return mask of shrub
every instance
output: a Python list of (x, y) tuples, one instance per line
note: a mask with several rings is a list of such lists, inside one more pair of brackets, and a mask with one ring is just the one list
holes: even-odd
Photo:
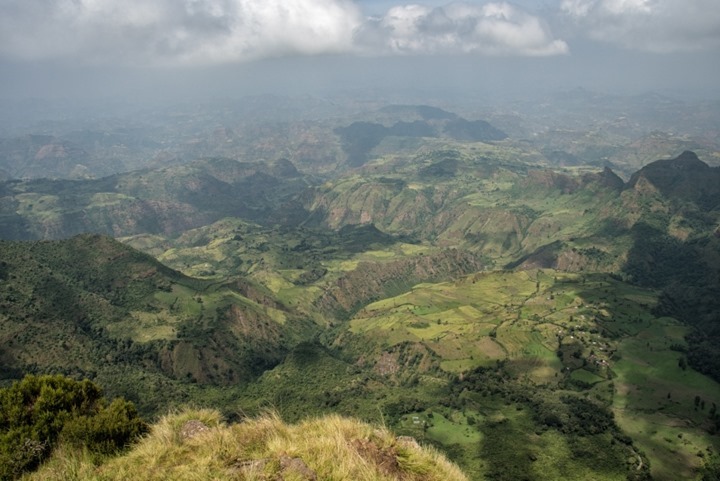
[(120, 398), (107, 405), (100, 388), (89, 380), (77, 381), (60, 375), (44, 376), (29, 375), (5, 389), (0, 389), (0, 480), (13, 479), (26, 471), (34, 469), (46, 458), (61, 439), (66, 439), (72, 443), (103, 454), (107, 454), (122, 448), (148, 428), (138, 416), (133, 404)]

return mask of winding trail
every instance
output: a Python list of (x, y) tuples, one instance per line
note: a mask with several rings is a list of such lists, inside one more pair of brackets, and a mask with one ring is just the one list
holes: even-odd
[(636, 471), (640, 471), (644, 466), (643, 460), (641, 456), (632, 448), (631, 447), (632, 454), (633, 454), (637, 457), (638, 461), (638, 466), (636, 467)]

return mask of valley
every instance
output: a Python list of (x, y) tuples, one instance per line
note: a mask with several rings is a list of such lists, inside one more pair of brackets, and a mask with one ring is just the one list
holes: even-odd
[[(182, 139), (165, 148), (166, 162), (100, 168), (84, 178), (60, 164), (43, 176), (5, 166), (8, 178), (0, 183), (0, 381), (5, 386), (27, 374), (60, 374), (99, 383), (108, 395), (133, 401), (142, 415), (154, 420), (183, 405), (215, 409), (232, 422), (273, 411), (288, 423), (337, 414), (375, 424), (441, 450), (473, 480), (709, 480), (718, 473), (720, 442), (720, 307), (716, 294), (720, 284), (720, 141), (689, 114), (685, 133), (668, 133), (669, 112), (690, 107), (635, 99), (629, 104), (576, 91), (555, 105), (556, 124), (541, 126), (548, 114), (527, 106), (519, 120), (496, 108), (483, 119), (423, 105), (398, 105), (360, 112), (315, 104), (316, 119), (247, 119), (248, 112), (197, 113), (232, 125), (184, 148), (195, 127), (146, 129), (144, 136)], [(34, 148), (62, 158), (80, 150), (41, 147), (48, 137), (0, 143), (5, 164)], [(108, 147), (95, 137), (65, 132), (65, 142), (94, 138), (95, 154)], [(136, 139), (134, 158), (148, 154), (158, 145)], [(598, 106), (596, 117), (579, 123), (581, 106)], [(627, 123), (618, 121), (619, 105), (627, 108)], [(86, 163), (89, 150), (74, 159)]]

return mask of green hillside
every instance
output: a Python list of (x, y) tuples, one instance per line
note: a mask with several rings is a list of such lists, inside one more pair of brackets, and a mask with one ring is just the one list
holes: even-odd
[(156, 412), (183, 399), (188, 400), (192, 392), (201, 397), (202, 386), (242, 385), (282, 360), (290, 346), (314, 332), (313, 325), (294, 316), (270, 297), (263, 288), (239, 279), (214, 282), (189, 278), (164, 266), (152, 258), (109, 238), (96, 235), (83, 235), (63, 241), (43, 241), (28, 243), (2, 241), (0, 252), (0, 322), (2, 337), (2, 376), (11, 379), (22, 373), (59, 373), (96, 379), (113, 396), (122, 395), (135, 401), (144, 413)]
[[(310, 345), (261, 377), (246, 394), (248, 406), (274, 405), (295, 420), (309, 412), (342, 412), (387, 422), (396, 430), (442, 446), (476, 479), (624, 479), (631, 474), (641, 479), (649, 473), (657, 480), (691, 479), (718, 447), (718, 416), (712, 408), (720, 397), (720, 384), (678, 362), (689, 328), (676, 320), (653, 315), (658, 291), (634, 287), (606, 275), (565, 273), (551, 270), (483, 272), (448, 283), (416, 285), (410, 292), (367, 305), (336, 335), (331, 353)], [(526, 453), (518, 458), (517, 446), (524, 446)], [(591, 413), (604, 416), (604, 421), (591, 419)], [(502, 468), (512, 464), (516, 471)]]

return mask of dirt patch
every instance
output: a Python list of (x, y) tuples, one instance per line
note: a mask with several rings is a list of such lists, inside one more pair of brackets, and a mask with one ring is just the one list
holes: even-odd
[(400, 367), (397, 361), (396, 356), (388, 352), (383, 352), (378, 360), (375, 365), (374, 369), (379, 375), (384, 376), (389, 376), (395, 374), (399, 371)]
[(183, 424), (180, 431), (180, 436), (183, 441), (188, 439), (192, 439), (201, 433), (209, 431), (211, 429), (206, 425), (198, 420), (190, 420)]
[[(291, 458), (287, 456), (280, 456), (280, 466), (283, 474), (288, 474), (292, 473), (301, 477), (301, 479), (308, 481), (317, 481), (317, 474), (305, 464), (303, 460), (299, 458)], [(297, 479), (294, 475), (292, 479)]]
[(492, 339), (488, 337), (483, 337), (478, 343), (478, 347), (481, 352), (490, 359), (501, 359), (505, 357), (506, 353), (502, 346)]
[(396, 477), (398, 479), (404, 479), (402, 470), (397, 459), (397, 453), (393, 447), (387, 448), (380, 448), (375, 442), (368, 440), (355, 439), (350, 444), (362, 458), (374, 464), (383, 475)]

